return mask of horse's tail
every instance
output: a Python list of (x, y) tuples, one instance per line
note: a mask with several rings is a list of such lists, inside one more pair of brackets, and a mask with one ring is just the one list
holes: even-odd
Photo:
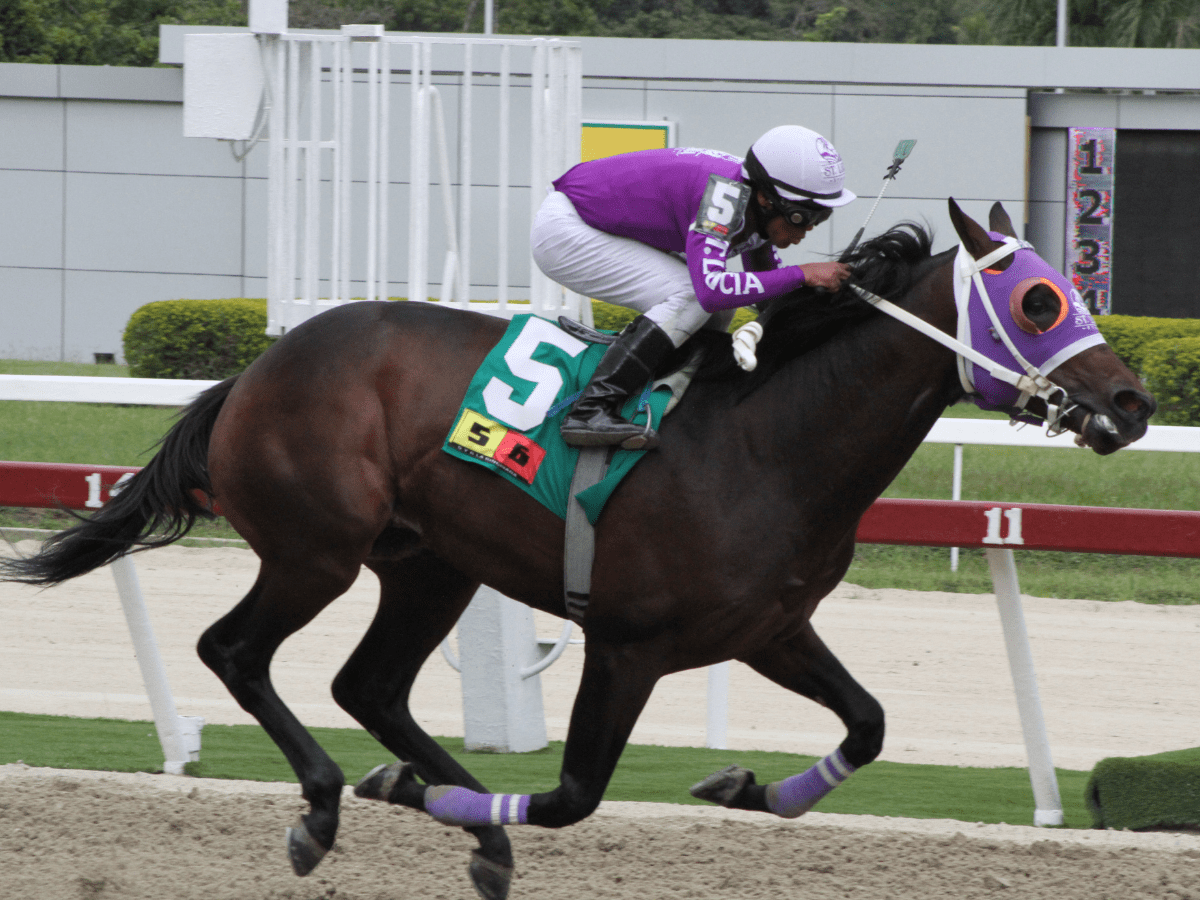
[(213, 518), (205, 500), (211, 492), (207, 467), (208, 445), (216, 418), (236, 380), (236, 376), (207, 389), (181, 413), (175, 424), (160, 443), (159, 451), (144, 468), (121, 486), (121, 490), (99, 511), (74, 526), (49, 538), (39, 553), (28, 558), (0, 560), (0, 579), (39, 585), (55, 585), (99, 568), (131, 550), (165, 546), (186, 535), (198, 517)]

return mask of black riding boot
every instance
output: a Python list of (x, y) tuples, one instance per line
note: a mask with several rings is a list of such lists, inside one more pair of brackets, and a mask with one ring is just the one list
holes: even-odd
[(590, 382), (563, 421), (561, 432), (565, 443), (574, 446), (620, 445), (625, 449), (651, 449), (658, 445), (657, 432), (621, 418), (620, 411), (627, 398), (644, 387), (652, 377), (657, 367), (674, 348), (674, 344), (664, 331), (644, 316), (638, 316), (618, 336), (603, 356)]

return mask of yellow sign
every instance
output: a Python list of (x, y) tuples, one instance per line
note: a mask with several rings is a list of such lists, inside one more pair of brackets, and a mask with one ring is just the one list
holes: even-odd
[(467, 408), (463, 413), (448, 442), (469, 453), (487, 458), (494, 458), (497, 448), (508, 432), (506, 427)]
[(639, 150), (666, 148), (674, 144), (674, 123), (665, 121), (660, 123), (630, 122), (585, 122), (582, 126), (582, 143), (581, 162)]

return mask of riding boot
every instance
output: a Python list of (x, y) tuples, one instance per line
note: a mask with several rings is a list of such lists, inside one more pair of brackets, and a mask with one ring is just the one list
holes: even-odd
[(657, 324), (644, 316), (638, 316), (618, 336), (605, 353), (590, 381), (562, 423), (561, 432), (565, 443), (574, 446), (620, 445), (624, 449), (653, 449), (658, 443), (657, 433), (646, 425), (637, 425), (621, 418), (620, 411), (627, 398), (644, 387), (652, 377), (657, 367), (674, 348), (673, 342)]

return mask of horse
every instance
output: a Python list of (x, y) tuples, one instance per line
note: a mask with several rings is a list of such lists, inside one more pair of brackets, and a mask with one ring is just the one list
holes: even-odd
[[(309, 809), (287, 833), (287, 853), (296, 874), (309, 874), (334, 844), (344, 775), (276, 694), (268, 668), (278, 646), (349, 588), (364, 565), (377, 575), (382, 589), (373, 622), (331, 685), (334, 700), (400, 761), (379, 767), (358, 783), (358, 795), (420, 810), (477, 837), (467, 870), (485, 900), (504, 900), (514, 871), (506, 824), (563, 828), (595, 811), (642, 708), (660, 677), (736, 658), (769, 680), (832, 709), (847, 728), (843, 743), (809, 772), (766, 786), (734, 766), (693, 787), (694, 794), (726, 806), (794, 817), (882, 751), (884, 709), (843, 667), (814, 631), (810, 617), (849, 568), (859, 519), (897, 475), (947, 407), (968, 397), (953, 351), (886, 316), (845, 288), (826, 294), (804, 289), (770, 308), (756, 370), (748, 374), (730, 363), (730, 335), (701, 332), (709, 359), (660, 429), (661, 447), (646, 454), (612, 495), (596, 525), (592, 594), (584, 619), (585, 659), (556, 788), (531, 795), (492, 795), (418, 726), (408, 708), (409, 692), (424, 660), (439, 646), (482, 583), (551, 615), (564, 616), (564, 521), (495, 473), (441, 452), (473, 373), (507, 328), (497, 317), (418, 303), (356, 303), (332, 309), (287, 333), (242, 373), (209, 389), (184, 411), (148, 464), (98, 513), (50, 539), (38, 555), (5, 563), (3, 578), (43, 585), (59, 583), (111, 561), (124, 552), (171, 543), (216, 505), (262, 561), (256, 580), (243, 600), (199, 637), (198, 654), (277, 744), (298, 776)], [(1108, 454), (1143, 436), (1156, 402), (1102, 341), (1053, 368), (1058, 423), (1099, 454)], [(927, 228), (909, 222), (857, 247), (849, 258), (857, 283), (949, 334), (955, 334), (954, 249), (935, 255)], [(990, 210), (989, 233), (949, 199), (950, 215), (964, 252), (1002, 272), (1012, 224), (999, 202)], [(1013, 316), (1042, 331), (1068, 314), (1066, 296), (1044, 279), (1013, 300)], [(1048, 415), (1052, 403), (1034, 396), (1024, 414)]]

